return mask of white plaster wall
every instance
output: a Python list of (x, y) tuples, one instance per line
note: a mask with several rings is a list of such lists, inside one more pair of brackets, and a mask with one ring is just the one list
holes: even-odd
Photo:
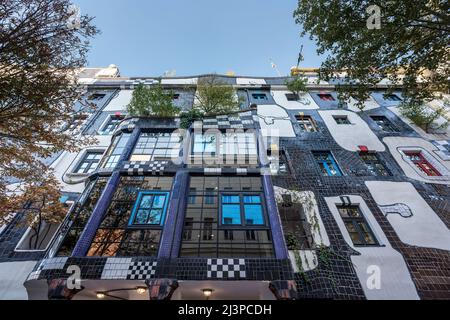
[(319, 107), (313, 99), (309, 93), (300, 93), (299, 97), (300, 97), (299, 101), (288, 101), (285, 95), (293, 92), (286, 90), (275, 90), (271, 92), (274, 99), (276, 103), (285, 108), (289, 110), (312, 110), (319, 109)]
[[(372, 131), (366, 122), (359, 117), (356, 113), (344, 110), (325, 110), (323, 111), (318, 111), (330, 131), (333, 137), (340, 146), (345, 149), (354, 152), (359, 151), (358, 146), (362, 145), (367, 146), (370, 151), (385, 152), (385, 147)], [(349, 125), (341, 125), (337, 124), (333, 116), (347, 116), (351, 124)]]
[(411, 183), (401, 182), (367, 181), (366, 185), (370, 191), (374, 199), (378, 205), (390, 205), (398, 203), (403, 203), (410, 207), (411, 211), (413, 212), (413, 216), (409, 218), (404, 218), (397, 214), (388, 214), (387, 218), (402, 242), (409, 245), (447, 250), (450, 250), (450, 231), (438, 216), (417, 191)]
[[(372, 97), (368, 97), (370, 98), (364, 102), (364, 107), (363, 111), (366, 111), (379, 108), (380, 106)], [(357, 106), (357, 100), (351, 97), (350, 98), (347, 102), (348, 108), (348, 109), (355, 112), (359, 112), (361, 111)]]
[(125, 111), (128, 104), (131, 102), (133, 90), (120, 90), (119, 92), (110, 102), (104, 109), (103, 111), (111, 112), (116, 111)]
[(431, 143), (421, 138), (407, 137), (387, 137), (382, 140), (388, 147), (391, 154), (402, 169), (407, 177), (423, 182), (439, 184), (446, 184), (450, 183), (450, 176), (440, 170), (440, 173), (445, 175), (438, 177), (429, 177), (419, 171), (416, 167), (405, 160), (403, 154), (399, 150), (399, 148), (406, 147), (414, 147), (421, 148), (427, 151), (440, 166), (444, 167), (446, 172), (450, 171), (450, 161), (445, 161), (438, 156), (435, 151), (438, 151), (437, 147)]
[[(406, 264), (401, 254), (392, 248), (380, 226), (364, 201), (360, 196), (349, 196), (353, 204), (358, 204), (374, 234), (381, 246), (379, 247), (355, 247), (340, 215), (336, 206), (341, 203), (340, 197), (330, 197), (325, 199), (332, 214), (337, 223), (342, 234), (348, 245), (361, 254), (360, 256), (352, 256), (351, 259), (367, 299), (372, 300), (418, 300), (419, 298), (414, 284), (412, 280)], [(380, 272), (380, 285), (379, 289), (370, 289), (368, 285), (368, 281), (373, 274), (369, 268), (375, 266)]]
[(28, 300), (27, 292), (23, 284), (33, 269), (36, 264), (36, 261), (29, 261), (25, 262), (20, 262), (0, 263), (0, 300)]
[[(109, 146), (111, 142), (111, 135), (106, 135), (104, 136), (95, 136), (98, 142), (97, 144), (86, 147), (81, 150), (77, 153), (64, 152), (51, 166), (54, 170), (55, 177), (57, 178), (61, 185), (61, 191), (66, 192), (73, 192), (80, 193), (85, 189), (84, 180), (80, 177), (70, 177), (66, 174), (72, 172), (87, 150), (93, 150), (102, 149), (106, 150)], [(63, 181), (63, 177), (65, 174), (64, 180), (68, 182), (73, 181), (82, 181), (79, 183), (71, 183), (69, 184)]]
[(296, 137), (291, 120), (287, 112), (282, 108), (276, 105), (258, 105), (258, 111), (259, 121), (262, 131), (263, 136), (267, 136), (274, 135), (278, 134), (279, 137)]
[(238, 78), (236, 79), (237, 85), (259, 85), (266, 84), (266, 83), (265, 79), (249, 78)]

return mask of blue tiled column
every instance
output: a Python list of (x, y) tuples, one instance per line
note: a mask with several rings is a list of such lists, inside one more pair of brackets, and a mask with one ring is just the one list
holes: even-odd
[(187, 186), (189, 178), (189, 175), (187, 171), (178, 171), (175, 177), (173, 189), (167, 216), (161, 238), (161, 241), (158, 258), (164, 258), (177, 257), (181, 243), (184, 220), (184, 213), (186, 204), (187, 190)]
[(288, 259), (288, 253), (282, 228), (281, 221), (279, 214), (278, 209), (276, 202), (272, 181), (270, 175), (263, 175), (263, 183), (264, 191), (266, 198), (268, 215), (271, 229), (276, 258), (279, 259)]
[(82, 257), (86, 255), (105, 214), (110, 205), (111, 201), (120, 182), (120, 170), (121, 164), (129, 159), (140, 134), (140, 128), (135, 128), (122, 154), (118, 164), (114, 170), (105, 187), (79, 239), (72, 253), (72, 256), (77, 257)]

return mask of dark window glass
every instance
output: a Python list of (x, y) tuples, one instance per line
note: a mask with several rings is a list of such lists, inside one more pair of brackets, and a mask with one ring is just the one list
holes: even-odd
[(253, 99), (258, 100), (268, 100), (267, 95), (265, 94), (259, 93), (257, 94), (252, 94)]
[(348, 116), (344, 116), (338, 115), (340, 116), (333, 116), (333, 117), (337, 124), (342, 125), (350, 125), (351, 123), (348, 118)]
[(318, 94), (319, 98), (324, 101), (335, 101), (335, 100), (331, 94)]
[(392, 101), (396, 102), (403, 101), (395, 94), (387, 94), (389, 95), (384, 95), (384, 99), (388, 101)]
[(360, 153), (361, 158), (365, 164), (370, 174), (374, 176), (389, 176), (389, 173), (385, 167), (381, 162), (376, 154), (370, 153)]
[(290, 93), (286, 94), (286, 97), (288, 101), (298, 101), (299, 99), (299, 95), (296, 93)]
[(393, 125), (386, 117), (382, 116), (371, 116), (371, 118), (383, 131), (390, 132), (397, 132), (399, 131), (398, 128)]
[(369, 246), (378, 245), (374, 235), (361, 212), (358, 206), (351, 206), (347, 207), (338, 207), (339, 212), (349, 233), (351, 238), (354, 245), (359, 246)]

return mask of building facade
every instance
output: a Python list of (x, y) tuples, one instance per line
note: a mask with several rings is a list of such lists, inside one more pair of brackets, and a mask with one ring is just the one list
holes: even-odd
[[(86, 97), (95, 108), (84, 109), (71, 129), (75, 134), (96, 136), (98, 143), (75, 154), (62, 153), (49, 160), (62, 186), (69, 214), (61, 225), (49, 226), (39, 248), (28, 249), (28, 229), (20, 225), (20, 213), (0, 233), (0, 279), (18, 292), (14, 297), (5, 289), (0, 298), (56, 299), (206, 299), (290, 299), (313, 298), (340, 299), (450, 299), (450, 131), (425, 133), (400, 116), (397, 108), (403, 100), (400, 89), (387, 95), (385, 83), (375, 87), (362, 112), (353, 101), (339, 101), (334, 83), (318, 82), (314, 72), (309, 75), (308, 93), (295, 94), (287, 90), (284, 78), (219, 77), (235, 88), (242, 102), (240, 110), (232, 114), (221, 114), (194, 121), (189, 128), (181, 128), (180, 118), (128, 117), (126, 109), (136, 85), (155, 83), (153, 78), (134, 79), (118, 77), (118, 71), (112, 66), (105, 70), (87, 69), (80, 74), (80, 82), (87, 86)], [(162, 78), (161, 84), (174, 92), (174, 103), (187, 111), (195, 105), (196, 83), (201, 76), (181, 78)]]

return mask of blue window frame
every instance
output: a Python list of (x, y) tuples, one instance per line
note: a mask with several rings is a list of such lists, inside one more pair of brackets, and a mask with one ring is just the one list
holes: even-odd
[(248, 227), (253, 225), (258, 226), (265, 225), (264, 214), (261, 195), (253, 195), (249, 194), (237, 195), (228, 194), (221, 196), (222, 216), (222, 225), (229, 226), (241, 226), (244, 224)]
[(342, 176), (342, 173), (333, 156), (330, 152), (313, 152), (313, 154), (324, 176)]
[(384, 95), (384, 99), (388, 101), (398, 102), (403, 100), (397, 96), (399, 95), (394, 94), (386, 94), (388, 95)]
[(136, 202), (129, 222), (129, 226), (163, 226), (169, 199), (169, 192), (155, 192), (140, 192)]

